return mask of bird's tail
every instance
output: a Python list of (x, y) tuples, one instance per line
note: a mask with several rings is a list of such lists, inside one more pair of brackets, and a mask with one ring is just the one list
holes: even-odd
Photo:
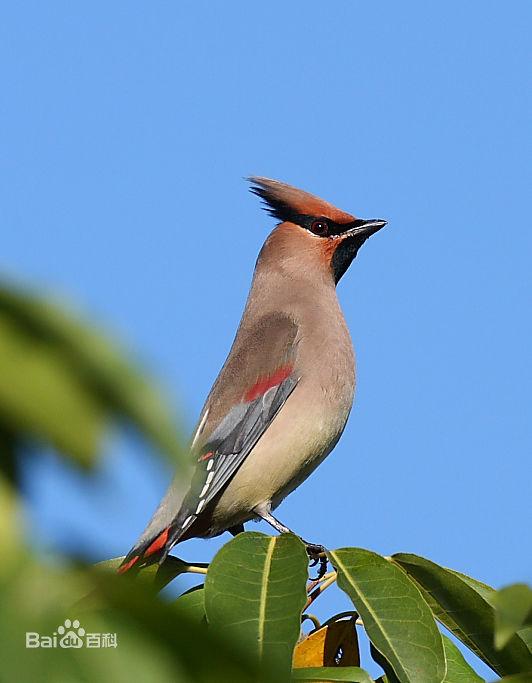
[(142, 536), (125, 557), (118, 569), (119, 574), (125, 573), (134, 567), (141, 568), (139, 567), (157, 562), (161, 564), (165, 561), (171, 549), (179, 542), (189, 537), (187, 533), (194, 520), (191, 519), (186, 525), (181, 522), (181, 516), (177, 515), (171, 524), (161, 530), (146, 538), (146, 533)]
[(142, 565), (151, 563), (159, 560), (162, 555), (166, 557), (172, 546), (168, 547), (168, 541), (171, 530), (171, 526), (164, 529), (155, 537), (139, 545), (135, 545), (126, 556), (117, 570), (119, 574), (123, 574), (136, 566), (140, 567)]
[(175, 544), (184, 538), (195, 520), (195, 516), (186, 516), (182, 508), (182, 495), (174, 482), (170, 487), (146, 528), (136, 543), (125, 557), (118, 569), (118, 573), (123, 574), (134, 567), (138, 568), (143, 565), (158, 562), (162, 564)]

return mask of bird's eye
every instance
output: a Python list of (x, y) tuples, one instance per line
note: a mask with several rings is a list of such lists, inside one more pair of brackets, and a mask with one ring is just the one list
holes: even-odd
[(310, 228), (313, 233), (319, 236), (324, 236), (328, 234), (329, 227), (327, 223), (321, 220), (314, 220), (311, 225)]

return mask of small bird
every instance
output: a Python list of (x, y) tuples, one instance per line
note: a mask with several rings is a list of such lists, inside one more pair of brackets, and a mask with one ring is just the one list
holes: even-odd
[[(268, 213), (279, 221), (260, 251), (244, 313), (227, 360), (213, 386), (202, 411), (189, 449), (194, 467), (190, 485), (185, 490), (177, 479), (170, 487), (142, 535), (120, 565), (120, 574), (147, 562), (164, 561), (173, 545), (193, 537), (214, 537), (227, 530), (234, 534), (244, 530), (243, 523), (261, 518), (282, 534), (291, 530), (271, 514), (281, 501), (306, 479), (333, 449), (344, 430), (353, 402), (355, 382), (355, 359), (350, 335), (337, 298), (336, 286), (366, 239), (387, 224), (381, 219), (362, 220), (342, 211), (318, 197), (284, 183), (262, 177), (250, 177), (251, 191), (262, 199)], [(316, 563), (324, 547), (305, 541), (310, 558)]]

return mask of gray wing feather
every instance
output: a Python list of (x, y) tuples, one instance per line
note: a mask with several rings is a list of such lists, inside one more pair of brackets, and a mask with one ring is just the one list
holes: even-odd
[[(202, 450), (206, 453), (213, 452), (212, 456), (205, 462), (200, 463), (189, 491), (185, 498), (175, 521), (175, 534), (177, 538), (190, 527), (199, 513), (216, 497), (229, 482), (251, 451), (297, 385), (299, 378), (290, 376), (280, 384), (268, 390), (265, 394), (250, 402), (235, 406), (212, 433), (209, 441)], [(207, 463), (211, 460), (215, 463), (208, 468)], [(207, 482), (207, 490), (201, 495)]]

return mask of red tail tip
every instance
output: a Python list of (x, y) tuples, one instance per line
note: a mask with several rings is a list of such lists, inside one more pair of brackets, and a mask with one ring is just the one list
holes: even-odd
[(122, 574), (126, 572), (134, 566), (137, 561), (138, 561), (140, 556), (136, 556), (132, 557), (127, 563), (123, 564), (118, 568), (117, 572), (118, 574)]
[(163, 548), (167, 541), (170, 529), (170, 526), (161, 533), (145, 551), (143, 557), (148, 557), (153, 554), (157, 552)]

